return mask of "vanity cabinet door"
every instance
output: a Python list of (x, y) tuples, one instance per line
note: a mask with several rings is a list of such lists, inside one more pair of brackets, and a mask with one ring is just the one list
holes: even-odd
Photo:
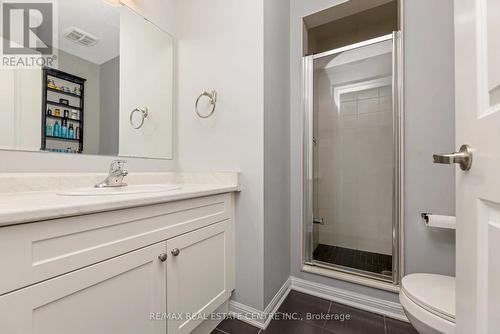
[(151, 320), (152, 313), (164, 313), (166, 309), (166, 263), (159, 261), (159, 255), (166, 252), (166, 243), (162, 242), (49, 280), (13, 292), (0, 297), (0, 333), (5, 334), (87, 334), (136, 333), (166, 334), (166, 321)]
[(171, 318), (168, 322), (168, 334), (187, 334), (200, 324), (204, 316), (208, 316), (228, 299), (234, 287), (233, 241), (231, 220), (227, 220), (180, 236), (167, 241), (168, 258), (167, 263), (167, 311), (169, 315), (176, 315), (175, 319)]

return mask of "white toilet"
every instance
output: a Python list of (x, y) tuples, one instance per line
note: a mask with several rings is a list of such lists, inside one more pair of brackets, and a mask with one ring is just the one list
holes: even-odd
[(455, 277), (431, 274), (410, 274), (403, 278), (399, 297), (400, 301), (409, 320), (418, 332), (422, 334), (451, 334), (455, 333)]

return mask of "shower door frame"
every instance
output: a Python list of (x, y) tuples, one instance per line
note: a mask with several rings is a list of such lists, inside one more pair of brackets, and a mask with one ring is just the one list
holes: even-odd
[[(302, 271), (344, 280), (385, 290), (398, 292), (399, 288), (399, 283), (404, 275), (404, 138), (404, 126), (403, 49), (402, 32), (394, 32), (394, 33), (313, 55), (303, 57), (303, 90), (302, 101), (303, 117), (302, 121), (303, 137), (302, 155), (303, 159), (303, 183), (302, 248)], [(392, 62), (392, 89), (393, 123), (393, 194), (392, 243), (392, 265), (393, 271), (392, 280), (384, 278), (380, 275), (328, 264), (313, 260), (313, 211), (314, 159), (313, 155), (314, 129), (314, 60), (389, 40), (393, 41)]]

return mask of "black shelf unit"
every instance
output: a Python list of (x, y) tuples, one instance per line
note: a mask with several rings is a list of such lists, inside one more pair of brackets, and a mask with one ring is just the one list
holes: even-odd
[[(82, 153), (84, 146), (84, 97), (85, 92), (84, 88), (86, 79), (58, 70), (47, 67), (43, 69), (42, 86), (42, 113), (41, 146), (41, 150), (48, 150), (47, 141), (57, 141), (78, 143), (78, 153)], [(78, 124), (79, 130), (79, 135), (78, 139), (51, 136), (46, 134), (47, 119), (51, 119), (64, 120)], [(48, 80), (51, 79), (57, 79), (72, 83), (74, 86), (78, 86), (80, 90), (80, 94), (69, 92), (48, 86)], [(47, 110), (51, 107), (59, 107), (69, 109), (77, 110), (79, 114), (79, 119), (73, 119), (69, 117), (50, 115), (47, 114)], [(78, 106), (61, 103), (56, 101), (52, 101), (48, 99), (48, 91), (62, 96), (69, 96), (80, 101)]]

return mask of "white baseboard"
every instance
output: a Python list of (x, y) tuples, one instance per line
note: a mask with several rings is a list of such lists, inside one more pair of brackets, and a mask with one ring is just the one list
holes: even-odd
[(267, 306), (264, 311), (261, 311), (246, 305), (234, 301), (230, 301), (229, 306), (229, 314), (255, 327), (266, 329), (272, 319), (273, 316), (277, 311), (287, 296), (291, 289), (291, 279), (289, 278), (283, 285)]
[(312, 282), (301, 279), (295, 277), (291, 277), (292, 289), (301, 292), (321, 298), (329, 300), (363, 310), (382, 315), (395, 319), (408, 322), (408, 320), (404, 313), (402, 306), (399, 303), (387, 301), (379, 298), (372, 297), (342, 289), (336, 288), (322, 284)]
[(384, 300), (379, 298), (372, 297), (342, 289), (336, 288), (326, 285), (300, 279), (292, 276), (287, 280), (274, 297), (264, 311), (261, 311), (246, 305), (233, 301), (229, 301), (229, 314), (257, 328), (266, 329), (272, 318), (290, 292), (290, 290), (294, 290), (349, 306), (395, 319), (408, 322), (403, 310), (401, 304)]

